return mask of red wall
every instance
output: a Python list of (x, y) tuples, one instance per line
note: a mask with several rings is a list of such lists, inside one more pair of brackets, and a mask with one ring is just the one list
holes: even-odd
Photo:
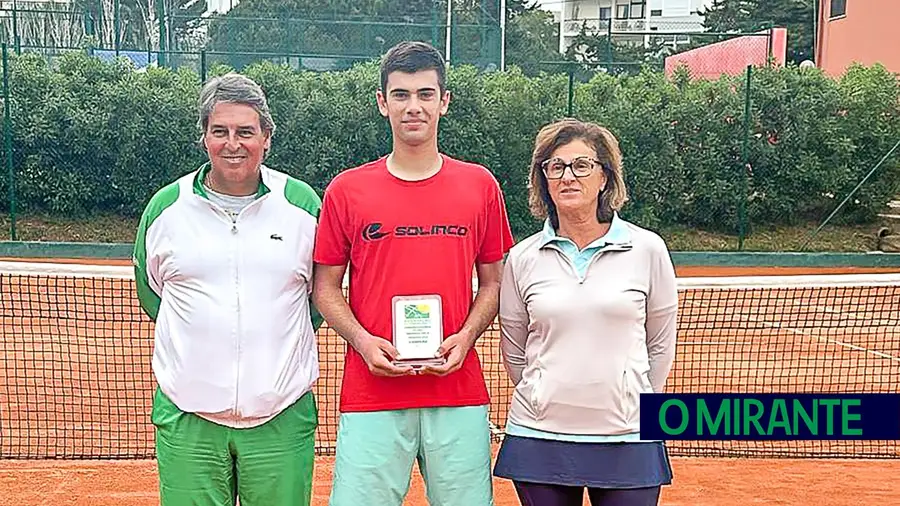
[(820, 8), (816, 54), (817, 65), (830, 75), (839, 77), (854, 60), (867, 66), (879, 62), (893, 72), (900, 73), (900, 0), (846, 0), (846, 16), (829, 20), (831, 0), (820, 0)]
[[(769, 37), (764, 36), (749, 35), (734, 38), (705, 46), (667, 57), (665, 63), (665, 72), (669, 77), (677, 67), (684, 65), (688, 67), (693, 78), (718, 79), (722, 74), (737, 75), (744, 73), (748, 65), (765, 66), (769, 52)], [(787, 32), (785, 28), (774, 28), (772, 32), (771, 42), (772, 46), (772, 56), (776, 65), (783, 66), (785, 61)]]

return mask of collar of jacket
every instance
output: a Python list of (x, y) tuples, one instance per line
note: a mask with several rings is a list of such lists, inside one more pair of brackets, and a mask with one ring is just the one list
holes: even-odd
[[(211, 163), (205, 162), (196, 173), (193, 182), (193, 192), (203, 198), (208, 200), (208, 195), (203, 184), (204, 179), (211, 169)], [(260, 179), (256, 196), (258, 198), (270, 192), (269, 188), (265, 183), (265, 181), (268, 177), (267, 171), (268, 169), (265, 165), (261, 165), (259, 170), (260, 174)]]
[[(632, 234), (625, 220), (621, 219), (616, 211), (613, 216), (609, 229), (606, 234), (592, 242), (583, 249), (597, 247), (618, 246), (612, 249), (630, 249), (632, 245)], [(556, 242), (565, 241), (571, 241), (566, 238), (558, 236), (556, 232), (551, 225), (549, 219), (546, 219), (543, 227), (540, 247), (543, 248)]]

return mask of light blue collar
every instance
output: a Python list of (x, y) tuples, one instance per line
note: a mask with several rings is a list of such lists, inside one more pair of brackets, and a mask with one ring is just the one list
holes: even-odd
[[(584, 249), (599, 247), (604, 247), (610, 245), (630, 245), (632, 240), (632, 233), (628, 226), (627, 222), (619, 217), (618, 213), (614, 213), (609, 229), (606, 234), (588, 244)], [(556, 232), (553, 228), (548, 217), (544, 223), (540, 247), (544, 247), (554, 242), (566, 241), (572, 243), (570, 239), (558, 236)]]

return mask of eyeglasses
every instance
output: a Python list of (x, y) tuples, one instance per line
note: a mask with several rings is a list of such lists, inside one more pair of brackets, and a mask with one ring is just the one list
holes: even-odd
[(565, 172), (566, 168), (571, 168), (572, 172), (575, 177), (588, 177), (598, 165), (602, 167), (602, 162), (583, 155), (574, 159), (568, 163), (558, 157), (549, 159), (542, 162), (541, 167), (545, 175), (549, 179), (561, 179)]

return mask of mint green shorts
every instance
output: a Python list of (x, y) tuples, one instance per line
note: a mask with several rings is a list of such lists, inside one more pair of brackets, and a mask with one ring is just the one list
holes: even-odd
[(158, 389), (154, 399), (151, 419), (156, 428), (156, 444), (161, 506), (234, 506), (239, 496), (241, 506), (306, 506), (310, 505), (314, 460), (314, 441), (318, 413), (313, 393), (309, 392), (274, 418), (257, 427), (237, 429), (219, 425), (179, 409)]
[(330, 506), (357, 506), (362, 505), (401, 506), (409, 488), (413, 463), (417, 461), (425, 483), (428, 500), (431, 506), (492, 506), (491, 455), (488, 406), (467, 407), (429, 408), (373, 412), (343, 413), (340, 418)]

